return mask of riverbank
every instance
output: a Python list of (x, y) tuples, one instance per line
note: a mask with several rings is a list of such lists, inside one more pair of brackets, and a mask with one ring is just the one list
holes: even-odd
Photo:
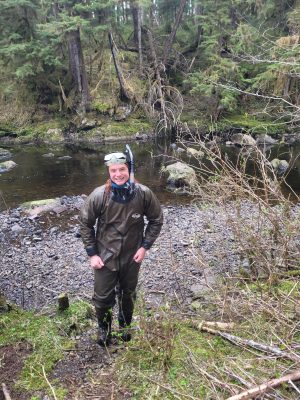
[[(84, 200), (82, 196), (60, 198), (61, 207), (38, 217), (25, 215), (21, 209), (12, 209), (0, 214), (0, 250), (2, 261), (0, 288), (9, 300), (28, 310), (35, 310), (35, 314), (12, 310), (3, 314), (0, 319), (3, 329), (0, 335), (0, 354), (4, 363), (0, 374), (14, 398), (22, 400), (51, 397), (68, 400), (86, 399), (87, 394), (102, 399), (150, 398), (153, 393), (167, 399), (190, 397), (207, 399), (214, 398), (214, 394), (223, 399), (275, 374), (279, 376), (296, 368), (297, 364), (288, 360), (251, 353), (229, 344), (223, 339), (208, 332), (193, 329), (190, 321), (216, 321), (235, 322), (234, 335), (276, 345), (285, 343), (284, 350), (295, 354), (300, 338), (295, 323), (298, 310), (294, 307), (299, 298), (299, 282), (293, 277), (272, 283), (249, 279), (250, 269), (227, 221), (236, 214), (235, 203), (229, 203), (227, 209), (209, 204), (178, 206), (164, 206), (165, 221), (160, 237), (148, 253), (141, 269), (138, 297), (133, 324), (134, 338), (130, 344), (116, 343), (108, 349), (101, 349), (95, 344), (96, 322), (90, 302), (93, 278), (78, 230), (78, 212)], [(71, 304), (70, 311), (62, 315), (56, 312), (57, 295), (67, 291)], [(243, 202), (240, 213), (248, 222), (254, 221), (257, 210), (255, 203)], [(280, 397), (281, 391), (276, 391), (277, 398), (294, 399), (294, 390), (284, 388), (284, 397)], [(223, 370), (223, 362), (238, 378)], [(207, 373), (214, 377), (207, 385)], [(247, 358), (247, 371), (243, 370)]]
[[(1, 273), (1, 288), (9, 300), (26, 309), (40, 309), (55, 303), (58, 295), (62, 292), (67, 292), (72, 296), (91, 299), (93, 275), (81, 242), (78, 223), (78, 210), (83, 202), (83, 198), (78, 196), (62, 200), (64, 212), (61, 214), (53, 212), (40, 217), (24, 216), (20, 209), (11, 210), (0, 214), (1, 228), (0, 246), (4, 268)], [(215, 280), (216, 276), (238, 267), (239, 259), (234, 249), (232, 236), (226, 226), (225, 215), (221, 211), (210, 208), (200, 210), (193, 206), (164, 206), (165, 221), (162, 233), (145, 260), (141, 271), (140, 290), (151, 307), (161, 305), (167, 299), (178, 299), (186, 305), (190, 304), (195, 294), (209, 287), (209, 283)]]

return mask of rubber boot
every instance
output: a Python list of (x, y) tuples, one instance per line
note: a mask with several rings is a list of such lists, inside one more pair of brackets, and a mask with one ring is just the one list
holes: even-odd
[(124, 320), (123, 316), (119, 316), (118, 320), (119, 324), (119, 328), (120, 338), (123, 342), (129, 342), (131, 339), (131, 334), (130, 330), (131, 326), (131, 316), (130, 318), (126, 318), (126, 322), (125, 319)]
[(111, 330), (112, 314), (111, 310), (104, 312), (100, 310), (96, 310), (98, 321), (98, 332), (97, 343), (102, 347), (106, 347), (107, 345), (108, 347), (111, 342)]

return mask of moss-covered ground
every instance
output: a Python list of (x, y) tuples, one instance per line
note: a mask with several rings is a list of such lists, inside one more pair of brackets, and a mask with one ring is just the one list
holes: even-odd
[[(64, 357), (66, 351), (73, 349), (75, 345), (74, 334), (77, 334), (90, 324), (91, 308), (89, 304), (81, 301), (77, 301), (71, 305), (68, 310), (61, 312), (54, 312), (51, 314), (41, 315), (31, 312), (29, 312), (13, 307), (10, 311), (0, 314), (0, 349), (8, 346), (17, 347), (19, 343), (27, 343), (30, 350), (24, 361), (23, 368), (19, 377), (15, 377), (16, 381), (15, 388), (22, 392), (27, 392), (32, 395), (32, 400), (40, 398), (38, 394), (36, 397), (34, 393), (47, 392), (51, 397), (52, 393), (51, 385), (55, 392), (57, 399), (64, 399), (67, 391), (59, 382), (55, 381), (50, 382), (49, 374), (51, 373), (56, 363)], [(5, 369), (10, 366), (4, 365)]]
[[(220, 283), (212, 292), (207, 294), (209, 301), (201, 303), (197, 311), (178, 309), (169, 304), (156, 310), (146, 311), (142, 302), (137, 303), (133, 340), (122, 347), (115, 357), (113, 365), (109, 369), (109, 374), (117, 388), (126, 388), (132, 399), (225, 399), (250, 387), (292, 371), (298, 366), (296, 361), (283, 357), (277, 357), (271, 352), (262, 352), (246, 345), (237, 345), (218, 335), (201, 329), (200, 323), (208, 320), (213, 321), (234, 322), (234, 328), (228, 328), (227, 332), (238, 337), (275, 347), (289, 354), (296, 355), (300, 345), (299, 316), (300, 284), (298, 280), (292, 278), (279, 280), (271, 285), (266, 282), (250, 282), (239, 278), (229, 284)], [(79, 335), (90, 326), (91, 308), (89, 304), (77, 300), (68, 310), (61, 313), (54, 311), (50, 314), (40, 315), (14, 308), (0, 316), (0, 349), (9, 346), (16, 346), (20, 343), (28, 343), (30, 350), (24, 361), (23, 369), (16, 383), (16, 388), (29, 395), (31, 400), (39, 399), (42, 392), (51, 398), (68, 399), (68, 387), (60, 380), (52, 378), (52, 372), (58, 361), (63, 359), (69, 351), (76, 351), (74, 335)], [(100, 376), (88, 369), (84, 380), (89, 381), (89, 390), (97, 389), (99, 394), (99, 381), (107, 386), (107, 373)], [(279, 399), (295, 399), (295, 390), (288, 384), (284, 384), (272, 392)], [(85, 398), (78, 381), (78, 399)], [(84, 359), (89, 351), (87, 349), (77, 357)], [(109, 350), (110, 354), (121, 348), (112, 346)], [(77, 368), (76, 362), (72, 361), (74, 372)]]

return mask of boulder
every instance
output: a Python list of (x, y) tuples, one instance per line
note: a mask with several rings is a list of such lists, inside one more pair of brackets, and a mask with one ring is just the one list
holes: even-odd
[(284, 174), (288, 169), (289, 167), (289, 163), (285, 160), (281, 160), (276, 158), (271, 161), (271, 164), (273, 168), (275, 173), (280, 176)]
[(49, 136), (60, 137), (63, 135), (62, 130), (63, 129), (57, 128), (52, 128), (48, 129), (46, 133), (48, 137)]
[(0, 164), (0, 173), (9, 171), (10, 170), (17, 166), (17, 165), (14, 161), (10, 160), (2, 162)]
[(180, 162), (175, 163), (162, 168), (162, 172), (170, 174), (169, 175), (167, 179), (168, 184), (172, 187), (192, 186), (196, 181), (196, 174), (193, 168), (184, 163)]
[(0, 158), (10, 158), (12, 154), (11, 153), (9, 150), (2, 148), (0, 148)]
[(89, 130), (95, 128), (97, 125), (97, 121), (93, 119), (90, 119), (84, 118), (81, 122), (79, 129), (84, 130)]
[(126, 105), (124, 106), (119, 106), (117, 107), (115, 112), (114, 119), (117, 121), (122, 121), (126, 120), (126, 119), (130, 114), (132, 110), (132, 109), (131, 105)]
[(53, 158), (54, 157), (54, 153), (46, 153), (42, 155), (44, 158)]
[(138, 140), (147, 141), (149, 137), (148, 136), (146, 133), (141, 132), (137, 132), (135, 136), (135, 139)]
[(232, 135), (231, 140), (235, 145), (244, 146), (254, 146), (256, 145), (256, 141), (255, 140), (252, 136), (245, 134), (240, 133), (236, 133)]
[(22, 204), (21, 203), (21, 207), (24, 211), (27, 214), (32, 218), (36, 218), (40, 213), (54, 211), (56, 208), (61, 206), (61, 203), (59, 198), (50, 198), (52, 199), (47, 199), (32, 201), (26, 202)]
[(266, 134), (261, 134), (263, 135), (259, 135), (256, 139), (256, 143), (259, 144), (267, 145), (271, 145), (277, 142), (277, 140), (276, 140), (270, 136)]
[(204, 157), (204, 153), (200, 150), (197, 150), (193, 148), (188, 147), (187, 150), (186, 149), (188, 155), (193, 156), (196, 158), (200, 158)]
[(282, 138), (282, 142), (289, 144), (293, 144), (300, 143), (300, 133), (295, 133), (291, 134), (284, 134)]

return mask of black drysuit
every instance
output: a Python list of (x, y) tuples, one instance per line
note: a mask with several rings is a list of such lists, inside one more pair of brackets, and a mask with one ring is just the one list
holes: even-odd
[[(149, 188), (140, 184), (135, 184), (133, 196), (128, 203), (120, 203), (114, 199), (112, 192), (106, 193), (104, 185), (95, 189), (87, 199), (81, 211), (80, 217), (81, 233), (84, 245), (89, 256), (98, 254), (104, 263), (104, 267), (94, 270), (94, 294), (93, 299), (97, 314), (100, 319), (115, 305), (116, 287), (118, 291), (119, 307), (119, 322), (129, 325), (131, 321), (133, 310), (133, 304), (137, 284), (140, 265), (133, 261), (133, 256), (141, 246), (148, 250), (159, 235), (163, 221), (162, 210), (157, 198)], [(144, 215), (148, 222), (145, 230)]]

